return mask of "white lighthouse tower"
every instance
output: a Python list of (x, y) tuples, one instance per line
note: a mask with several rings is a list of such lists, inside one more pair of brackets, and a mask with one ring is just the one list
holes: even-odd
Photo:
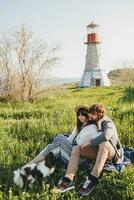
[(80, 87), (86, 87), (103, 86), (110, 86), (110, 82), (104, 68), (102, 66), (101, 62), (100, 45), (100, 41), (99, 41), (97, 29), (98, 29), (99, 25), (98, 25), (93, 22), (91, 22), (87, 27), (87, 40), (85, 43), (87, 46), (87, 50), (85, 67), (83, 75), (80, 83)]

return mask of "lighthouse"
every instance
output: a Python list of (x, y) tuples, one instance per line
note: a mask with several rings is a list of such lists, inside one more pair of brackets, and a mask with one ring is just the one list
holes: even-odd
[(110, 86), (110, 82), (108, 78), (107, 74), (104, 68), (101, 63), (100, 42), (101, 43), (98, 36), (98, 31), (99, 25), (93, 22), (91, 22), (87, 27), (87, 38), (85, 43), (87, 46), (86, 60), (84, 72), (80, 83), (80, 87), (88, 87), (105, 86)]

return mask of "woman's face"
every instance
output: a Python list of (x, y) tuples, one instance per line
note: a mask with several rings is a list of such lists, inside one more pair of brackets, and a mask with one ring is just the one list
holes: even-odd
[(87, 118), (80, 113), (78, 117), (78, 119), (79, 119), (82, 124), (83, 122), (83, 124), (87, 122)]

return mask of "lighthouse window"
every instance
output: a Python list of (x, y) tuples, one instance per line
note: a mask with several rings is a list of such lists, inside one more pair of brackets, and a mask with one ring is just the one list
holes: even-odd
[(97, 68), (97, 64), (93, 64), (93, 67), (96, 68)]

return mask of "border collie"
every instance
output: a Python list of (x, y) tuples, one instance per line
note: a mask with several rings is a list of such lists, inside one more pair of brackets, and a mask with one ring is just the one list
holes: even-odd
[(23, 187), (28, 186), (26, 187), (32, 188), (32, 184), (37, 180), (37, 182), (41, 183), (42, 179), (45, 177), (50, 175), (54, 171), (56, 163), (56, 159), (51, 151), (47, 156), (46, 154), (45, 160), (37, 164), (35, 163), (28, 164), (23, 167), (20, 169), (14, 171), (14, 183), (22, 188)]

